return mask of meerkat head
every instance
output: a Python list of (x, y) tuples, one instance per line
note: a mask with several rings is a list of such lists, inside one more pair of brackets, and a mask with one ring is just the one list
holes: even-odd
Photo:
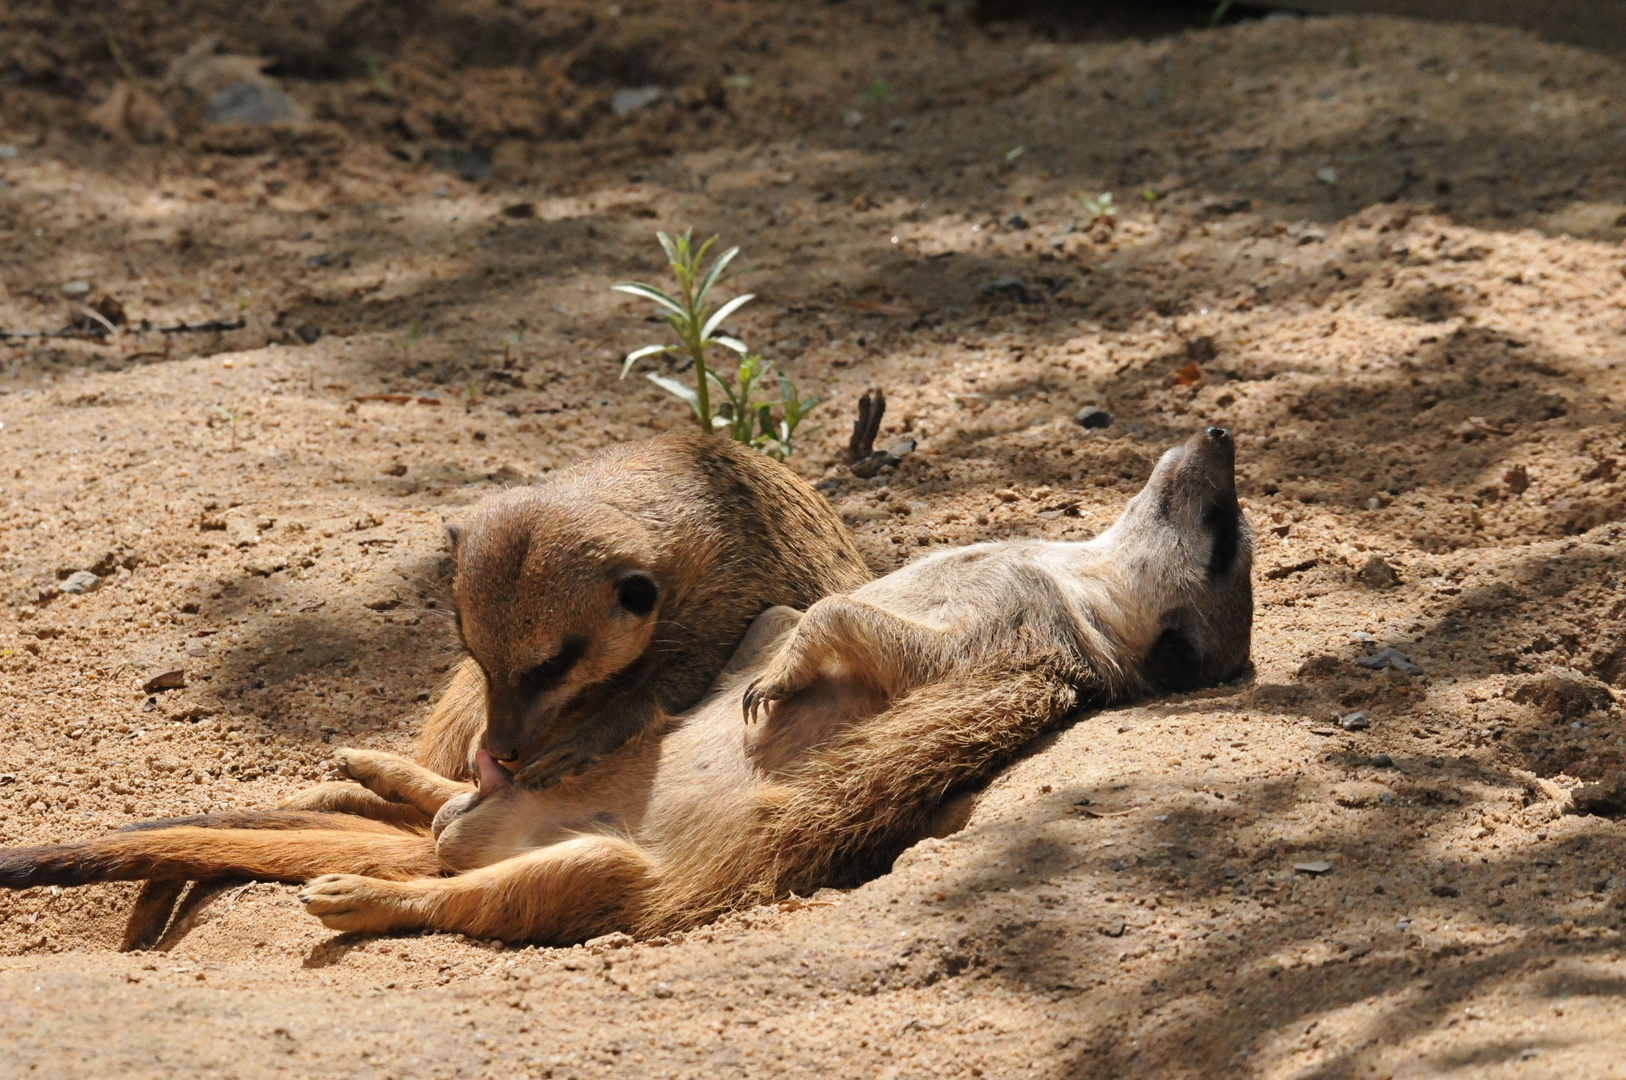
[(465, 529), (452, 531), (457, 566), (453, 591), (458, 630), (465, 647), (487, 676), (487, 718), (483, 746), (489, 756), (514, 769), (541, 750), (569, 739), (593, 716), (592, 703), (627, 675), (647, 651), (662, 608), (663, 584), (653, 562), (647, 531), (639, 522), (601, 503), (581, 504), (564, 495), (522, 489), (504, 493), (482, 505)]
[(1119, 566), (1131, 605), (1154, 621), (1146, 624), (1145, 640), (1137, 644), (1141, 674), (1150, 686), (1167, 690), (1189, 689), (1221, 682), (1244, 671), (1249, 661), (1252, 606), (1251, 580), (1252, 538), (1235, 493), (1235, 445), (1228, 430), (1211, 426), (1164, 453), (1150, 479), (1109, 532), (1101, 538)]

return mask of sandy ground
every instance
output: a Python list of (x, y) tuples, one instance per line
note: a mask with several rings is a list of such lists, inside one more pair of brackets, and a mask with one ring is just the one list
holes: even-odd
[[(354, 3), (242, 14), (200, 1), (166, 14), (12, 4), (0, 22), (0, 329), (80, 334), (0, 341), (0, 841), (20, 845), (89, 836), (135, 819), (271, 803), (320, 777), (336, 744), (404, 749), (452, 660), (442, 528), (488, 491), (536, 477), (595, 446), (683, 425), (683, 410), (643, 380), (617, 381), (618, 357), (662, 330), (609, 283), (659, 274), (654, 229), (717, 231), (745, 248), (738, 333), (827, 400), (793, 465), (828, 489), (878, 571), (940, 546), (1006, 536), (1085, 537), (1109, 523), (1165, 447), (1204, 422), (1232, 426), (1257, 546), (1256, 676), (1243, 684), (1084, 717), (996, 779), (961, 833), (917, 845), (883, 878), (656, 941), (541, 950), (439, 936), (336, 938), (277, 884), (233, 887), (152, 953), (116, 952), (131, 885), (0, 895), (0, 1070), (9, 1075), (449, 1077), (453, 1076), (1626, 1077), (1626, 833), (1622, 781), (1626, 372), (1626, 70), (1613, 58), (1503, 30), (1373, 19), (1276, 19), (1187, 32), (1108, 11), (1099, 19), (978, 21), (975, 9), (876, 2), (413, 6), (396, 22)], [(301, 114), (283, 125), (209, 124), (204, 94), (164, 80), (172, 59), (210, 31), (232, 52), (278, 57), (269, 77)], [(878, 384), (891, 402), (885, 437), (919, 441), (895, 474), (861, 482), (837, 460), (858, 394)], [(650, 84), (667, 96), (621, 119), (614, 90)], [(106, 295), (128, 318), (111, 336), (83, 308)], [(1080, 199), (1111, 191), (1116, 220), (1093, 222)], [(1421, 674), (1357, 663), (1392, 646)], [(135, 104), (105, 109), (120, 72), (140, 91)], [(1087, 404), (1113, 414), (1105, 430), (1073, 423)], [(144, 692), (149, 677), (177, 669), (185, 688)], [(242, 329), (162, 334), (214, 318)], [(76, 570), (96, 575), (90, 592), (61, 592)]]

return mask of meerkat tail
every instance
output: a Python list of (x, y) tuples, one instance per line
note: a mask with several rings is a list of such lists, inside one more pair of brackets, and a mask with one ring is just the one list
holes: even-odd
[[(0, 849), (0, 888), (23, 889), (46, 885), (73, 886), (113, 880), (242, 878), (299, 883), (324, 873), (351, 873), (399, 881), (440, 873), (433, 837), (394, 829), (325, 827), (217, 828), (173, 824), (162, 827), (142, 827), (87, 841), (39, 847)], [(379, 824), (352, 818), (368, 827)]]

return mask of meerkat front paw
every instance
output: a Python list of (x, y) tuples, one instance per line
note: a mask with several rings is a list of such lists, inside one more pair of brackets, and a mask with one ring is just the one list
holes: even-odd
[(803, 665), (786, 661), (787, 650), (771, 664), (766, 672), (747, 687), (743, 697), (742, 706), (746, 723), (753, 723), (761, 716), (765, 718), (769, 715), (773, 704), (793, 696), (809, 684), (812, 680), (803, 670)]
[(421, 926), (421, 919), (410, 909), (410, 900), (402, 883), (392, 882), (351, 874), (328, 874), (312, 879), (299, 890), (298, 897), (309, 913), (317, 917), (329, 928), (343, 932), (379, 933)]

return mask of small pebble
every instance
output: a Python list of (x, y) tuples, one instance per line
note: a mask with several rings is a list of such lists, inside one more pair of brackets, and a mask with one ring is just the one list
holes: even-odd
[(100, 579), (94, 574), (84, 570), (73, 572), (60, 586), (60, 591), (67, 594), (78, 595), (93, 591), (100, 583)]
[(666, 91), (658, 86), (644, 86), (633, 88), (622, 88), (612, 94), (610, 102), (613, 114), (623, 118), (653, 104), (665, 96)]
[(1394, 767), (1393, 759), (1388, 754), (1378, 754), (1371, 759), (1371, 763), (1374, 767), (1381, 768), (1390, 768)]
[(174, 668), (160, 671), (148, 677), (142, 684), (142, 689), (149, 694), (165, 690), (180, 689), (186, 687), (186, 677), (184, 669)]
[(1016, 231), (1022, 231), (1029, 228), (1029, 222), (1018, 212), (1010, 215), (1006, 218), (1004, 224), (1008, 227)]
[(0, 160), (10, 160), (19, 157), (19, 149), (14, 145), (6, 144), (0, 146)]
[(1357, 711), (1341, 717), (1338, 722), (1340, 727), (1347, 731), (1367, 730), (1370, 726), (1369, 718), (1365, 712)]
[(75, 280), (64, 283), (61, 287), (63, 292), (67, 295), (77, 297), (85, 296), (91, 291), (92, 287), (88, 281), (82, 280)]
[(1325, 874), (1331, 870), (1333, 866), (1331, 862), (1322, 860), (1293, 864), (1293, 869), (1298, 872), (1302, 872), (1317, 875)]
[(1369, 656), (1358, 658), (1356, 662), (1363, 667), (1379, 670), (1389, 667), (1409, 675), (1420, 675), (1424, 673), (1424, 669), (1410, 660), (1407, 656), (1391, 646)]
[(1024, 302), (1029, 299), (1029, 292), (1026, 286), (1019, 278), (1012, 276), (1004, 276), (983, 282), (978, 285), (978, 291), (984, 295), (1003, 294), (1011, 295)]
[(1385, 589), (1392, 588), (1399, 584), (1398, 573), (1379, 555), (1371, 555), (1358, 574), (1359, 579), (1370, 588)]
[(1329, 185), (1338, 183), (1339, 175), (1336, 169), (1329, 167), (1324, 167), (1316, 171), (1316, 179), (1321, 182)]

